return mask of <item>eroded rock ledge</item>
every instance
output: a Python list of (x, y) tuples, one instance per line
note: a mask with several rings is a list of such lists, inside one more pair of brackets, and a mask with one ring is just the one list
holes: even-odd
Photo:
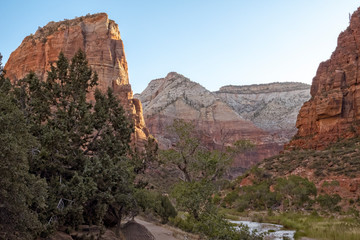
[(340, 140), (354, 137), (360, 134), (360, 80), (359, 76), (360, 34), (360, 8), (352, 14), (349, 27), (339, 35), (337, 46), (330, 59), (324, 62), (320, 63), (316, 75), (313, 79), (311, 90), (311, 99), (302, 106), (297, 119), (297, 124), (298, 132), (288, 146), (290, 148), (307, 148), (320, 149), (324, 148), (330, 144)]

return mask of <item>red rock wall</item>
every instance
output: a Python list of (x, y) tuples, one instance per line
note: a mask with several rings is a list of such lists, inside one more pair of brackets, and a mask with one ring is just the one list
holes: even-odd
[(297, 125), (298, 131), (293, 140), (286, 146), (289, 148), (308, 148), (321, 149), (336, 141), (357, 136), (360, 132), (360, 77), (359, 73), (360, 63), (360, 8), (352, 15), (349, 27), (339, 35), (337, 46), (330, 59), (320, 64), (311, 86), (311, 99), (303, 105), (299, 113), (296, 125)]
[(50, 70), (50, 65), (56, 61), (61, 50), (67, 58), (71, 59), (79, 48), (85, 51), (90, 67), (98, 73), (99, 79), (99, 87), (102, 91), (106, 91), (108, 87), (114, 88), (114, 92), (121, 101), (127, 111), (135, 121), (136, 132), (133, 137), (141, 142), (147, 138), (148, 134), (142, 114), (141, 102), (133, 98), (133, 94), (129, 82), (127, 62), (125, 56), (124, 47), (117, 24), (108, 18), (106, 13), (97, 14), (59, 22), (50, 22), (44, 28), (39, 28), (36, 33), (25, 38), (21, 44), (11, 55), (5, 66), (7, 77), (14, 81), (18, 80), (22, 78), (31, 71), (34, 71), (41, 79), (46, 80), (47, 71)]
[(252, 140), (250, 141), (256, 145), (253, 149), (247, 151), (243, 154), (236, 156), (230, 170), (230, 176), (237, 176), (244, 172), (244, 170), (250, 167), (264, 159), (275, 155), (280, 152), (284, 147), (280, 144), (275, 142), (274, 139), (267, 132), (263, 131), (255, 126), (249, 121), (241, 120), (237, 119), (225, 121), (216, 121), (196, 119), (182, 118), (180, 113), (177, 117), (161, 114), (145, 115), (147, 126), (150, 132), (157, 140), (161, 149), (169, 149), (176, 139), (167, 129), (173, 123), (174, 119), (182, 119), (186, 121), (189, 121), (195, 125), (197, 130), (201, 133), (201, 139), (204, 145), (205, 146), (210, 149), (221, 149), (223, 145), (227, 146), (232, 144), (236, 141), (241, 139)]

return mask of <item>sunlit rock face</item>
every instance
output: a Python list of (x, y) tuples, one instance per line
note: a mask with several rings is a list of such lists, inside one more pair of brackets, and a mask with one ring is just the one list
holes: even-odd
[(360, 48), (360, 8), (352, 14), (349, 27), (339, 35), (337, 46), (330, 59), (324, 62), (320, 63), (316, 75), (313, 79), (311, 90), (311, 99), (304, 104), (301, 109), (296, 124), (298, 131), (294, 139), (288, 146), (290, 148), (308, 148), (321, 149), (336, 141), (353, 137), (358, 135), (360, 131), (360, 77), (359, 73), (360, 67), (359, 60)]
[(226, 86), (222, 87), (216, 93), (219, 98), (230, 106), (242, 117), (252, 122), (258, 127), (265, 131), (278, 136), (278, 140), (285, 144), (293, 137), (296, 132), (295, 122), (300, 109), (303, 103), (310, 99), (310, 85), (302, 83), (290, 82), (286, 82), (282, 83), (275, 83), (241, 86)]
[[(34, 35), (27, 36), (16, 50), (11, 55), (5, 66), (7, 77), (14, 81), (22, 78), (31, 71), (34, 71), (42, 80), (46, 80), (47, 73), (50, 69), (51, 64), (54, 64), (58, 57), (61, 50), (69, 60), (70, 60), (79, 49), (85, 51), (89, 64), (94, 71), (96, 71), (99, 77), (99, 87), (104, 93), (110, 86), (123, 105), (129, 115), (135, 121), (135, 129), (134, 140), (140, 143), (144, 141), (148, 136), (148, 132), (142, 114), (142, 107), (140, 101), (133, 98), (133, 94), (129, 82), (127, 62), (125, 56), (124, 47), (117, 24), (113, 21), (109, 19), (107, 14), (103, 13), (96, 14), (58, 22), (50, 22), (45, 26), (38, 29)], [(89, 94), (89, 101), (93, 98), (93, 94)]]
[[(277, 154), (282, 148), (284, 143), (288, 141), (294, 131), (297, 112), (303, 102), (309, 98), (309, 85), (293, 84), (291, 88), (280, 87), (276, 84), (267, 86), (268, 91), (261, 90), (262, 86), (258, 85), (242, 87), (230, 86), (222, 88), (217, 92), (210, 92), (200, 85), (177, 73), (171, 72), (164, 78), (152, 80), (144, 91), (137, 96), (144, 105), (144, 117), (150, 132), (156, 137), (161, 148), (169, 148), (174, 143), (175, 139), (167, 129), (175, 119), (181, 119), (192, 122), (201, 133), (202, 140), (209, 149), (218, 149), (225, 145), (229, 145), (240, 139), (248, 139), (256, 144), (256, 148), (237, 157), (233, 165), (232, 171), (233, 175), (237, 175), (247, 168), (267, 157)], [(261, 118), (274, 109), (284, 109), (287, 101), (295, 101), (285, 112), (291, 115), (286, 118), (289, 123), (283, 125), (282, 120), (279, 116), (269, 118), (267, 125)], [(298, 95), (302, 96), (300, 103), (295, 100)], [(272, 129), (275, 125), (280, 126), (276, 129)], [(259, 119), (258, 124), (253, 119)]]

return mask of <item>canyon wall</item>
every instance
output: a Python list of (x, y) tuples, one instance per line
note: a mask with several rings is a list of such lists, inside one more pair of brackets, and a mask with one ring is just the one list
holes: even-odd
[(311, 99), (304, 104), (301, 109), (296, 124), (298, 131), (293, 140), (286, 146), (289, 148), (303, 148), (322, 149), (332, 143), (345, 139), (351, 138), (359, 135), (360, 129), (360, 78), (359, 74), (360, 34), (360, 8), (352, 14), (349, 27), (339, 35), (336, 48), (329, 60), (320, 63), (316, 75), (313, 79), (311, 90)]
[(109, 19), (107, 14), (103, 13), (96, 14), (58, 22), (50, 22), (45, 26), (38, 29), (34, 35), (27, 36), (20, 45), (10, 56), (5, 66), (6, 72), (6, 76), (12, 81), (16, 81), (22, 78), (31, 71), (34, 71), (42, 80), (46, 80), (47, 73), (50, 69), (51, 64), (54, 64), (58, 57), (61, 50), (69, 60), (72, 58), (78, 49), (82, 49), (86, 54), (88, 62), (92, 69), (98, 73), (99, 80), (98, 88), (104, 92), (110, 87), (121, 102), (129, 115), (134, 120), (135, 126), (135, 133), (133, 137), (136, 142), (142, 142), (147, 138), (148, 132), (143, 118), (141, 102), (133, 98), (133, 94), (129, 82), (127, 62), (125, 56), (124, 47), (117, 24), (113, 21)]

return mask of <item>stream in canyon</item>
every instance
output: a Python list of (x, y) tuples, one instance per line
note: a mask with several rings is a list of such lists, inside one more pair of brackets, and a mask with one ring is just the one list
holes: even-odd
[(281, 240), (286, 239), (293, 240), (294, 238), (295, 230), (284, 230), (282, 225), (273, 224), (267, 223), (263, 223), (248, 221), (229, 221), (232, 223), (239, 225), (243, 225), (248, 226), (250, 231), (258, 230), (256, 231), (259, 233), (266, 233), (265, 238), (263, 239), (270, 240)]

